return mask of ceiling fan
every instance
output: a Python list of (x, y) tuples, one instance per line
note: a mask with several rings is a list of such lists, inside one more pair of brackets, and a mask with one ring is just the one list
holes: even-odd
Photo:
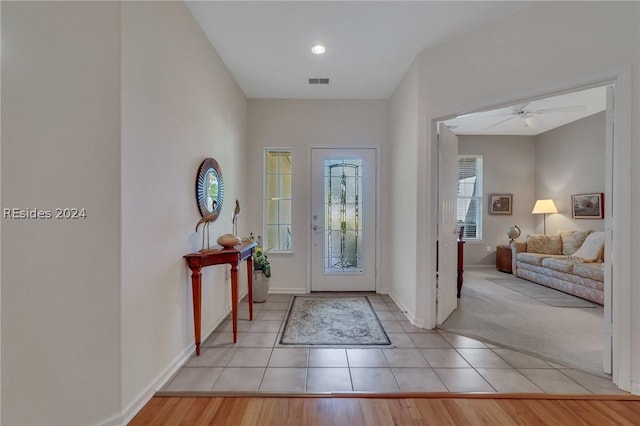
[(480, 118), (499, 117), (504, 117), (503, 119), (483, 129), (486, 130), (496, 127), (508, 121), (515, 119), (520, 119), (523, 121), (524, 127), (533, 127), (535, 124), (535, 117), (541, 115), (559, 113), (580, 113), (587, 110), (587, 105), (579, 105), (544, 108), (536, 109), (530, 108), (531, 103), (525, 103), (484, 114), (480, 113), (476, 116)]

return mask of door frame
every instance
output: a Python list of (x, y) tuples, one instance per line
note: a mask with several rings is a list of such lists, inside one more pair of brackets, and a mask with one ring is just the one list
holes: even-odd
[[(615, 257), (611, 257), (611, 266), (610, 273), (616, 277), (616, 285), (612, 285), (611, 297), (605, 296), (605, 302), (611, 309), (613, 343), (612, 348), (612, 380), (620, 389), (640, 395), (640, 385), (631, 383), (632, 354), (631, 339), (633, 329), (631, 319), (631, 262), (632, 237), (629, 231), (632, 227), (631, 214), (631, 155), (632, 67), (628, 65), (609, 70), (599, 74), (549, 87), (544, 90), (523, 94), (522, 96), (505, 99), (501, 102), (473, 106), (466, 110), (460, 111), (435, 118), (428, 119), (429, 132), (432, 136), (437, 133), (437, 123), (465, 114), (498, 108), (551, 96), (609, 84), (615, 84), (614, 115), (615, 130), (613, 137), (613, 146), (607, 145), (606, 149), (611, 151), (611, 162), (606, 163), (605, 174), (612, 177), (605, 190), (612, 201), (610, 214), (611, 222), (617, 224), (610, 229), (612, 243), (608, 253), (615, 253)], [(435, 325), (436, 299), (432, 298), (431, 321)], [(439, 182), (433, 182), (432, 192), (437, 195), (440, 188)], [(437, 231), (438, 224), (436, 217), (431, 225)], [(430, 294), (435, 294), (435, 276)]]
[(308, 203), (306, 224), (307, 234), (307, 243), (306, 247), (307, 255), (306, 269), (307, 269), (305, 289), (307, 294), (311, 293), (312, 263), (312, 252), (311, 248), (313, 236), (312, 235), (312, 195), (313, 177), (311, 172), (312, 162), (312, 151), (315, 149), (373, 149), (375, 153), (375, 181), (376, 189), (375, 212), (375, 219), (374, 223), (375, 229), (375, 264), (374, 266), (375, 292), (379, 294), (380, 288), (380, 231), (379, 220), (381, 196), (381, 177), (380, 166), (381, 162), (380, 155), (381, 151), (379, 146), (375, 145), (342, 145), (338, 146), (332, 145), (310, 145), (307, 151), (307, 162), (309, 169), (307, 186), (308, 190)]

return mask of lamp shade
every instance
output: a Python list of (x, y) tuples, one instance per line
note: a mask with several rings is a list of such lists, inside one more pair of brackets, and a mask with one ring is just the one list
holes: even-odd
[(555, 213), (559, 213), (552, 199), (540, 199), (542, 200), (537, 200), (535, 204), (533, 209), (532, 214), (540, 214)]

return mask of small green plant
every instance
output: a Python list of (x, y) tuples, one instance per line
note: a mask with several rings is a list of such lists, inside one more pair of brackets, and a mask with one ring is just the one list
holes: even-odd
[(261, 271), (267, 278), (271, 277), (271, 267), (268, 259), (261, 246), (257, 246), (255, 250), (254, 255), (254, 262), (253, 266), (255, 271)]

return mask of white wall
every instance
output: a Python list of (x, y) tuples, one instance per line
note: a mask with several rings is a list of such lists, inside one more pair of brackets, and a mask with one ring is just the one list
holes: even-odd
[(389, 282), (387, 263), (389, 252), (388, 241), (389, 189), (388, 182), (390, 177), (388, 140), (389, 134), (389, 115), (388, 100), (284, 100), (250, 99), (249, 103), (248, 122), (249, 157), (246, 169), (249, 181), (247, 211), (248, 226), (239, 230), (242, 235), (248, 235), (250, 231), (259, 236), (262, 232), (262, 211), (264, 160), (264, 147), (292, 147), (293, 183), (292, 254), (282, 254), (274, 253), (269, 256), (273, 275), (270, 280), (271, 292), (306, 292), (308, 276), (308, 255), (310, 231), (309, 200), (310, 147), (379, 147), (378, 154), (381, 159), (381, 197), (380, 201), (381, 209), (378, 226), (382, 243), (380, 258), (380, 283), (384, 285)]
[[(602, 231), (604, 227), (604, 220), (572, 219), (571, 194), (577, 194), (605, 192), (605, 135), (606, 113), (602, 112), (541, 134), (536, 137), (536, 199), (549, 198), (553, 199), (559, 213), (547, 215), (546, 222), (547, 233), (553, 233), (559, 229), (567, 230), (576, 229)], [(542, 232), (542, 217), (536, 217), (536, 230)]]
[[(2, 424), (120, 424), (131, 417), (193, 349), (193, 324), (190, 279), (182, 255), (200, 249), (200, 236), (193, 231), (200, 216), (195, 201), (195, 178), (198, 165), (206, 157), (215, 157), (222, 167), (226, 199), (221, 218), (211, 227), (212, 238), (231, 231), (231, 214), (235, 199), (245, 197), (246, 98), (185, 7), (181, 2), (2, 2), (2, 208), (28, 208), (85, 207), (86, 220), (2, 220)], [(212, 330), (229, 311), (229, 292), (222, 267), (207, 268), (203, 274), (203, 334)]]
[(54, 210), (67, 207), (86, 208), (87, 219), (68, 220), (46, 219), (18, 220), (2, 219), (2, 424), (45, 424), (49, 425), (94, 424), (118, 412), (120, 403), (120, 101), (120, 4), (112, 2), (90, 3), (2, 2), (2, 208)]
[[(416, 59), (415, 65), (419, 74), (418, 145), (412, 143), (400, 144), (394, 139), (394, 148), (401, 157), (418, 156), (418, 167), (406, 178), (417, 182), (418, 193), (425, 202), (417, 205), (417, 254), (424, 261), (417, 264), (417, 276), (435, 276), (435, 255), (431, 247), (436, 238), (434, 227), (421, 224), (426, 218), (432, 225), (436, 188), (434, 179), (426, 179), (420, 174), (423, 169), (433, 170), (435, 142), (431, 129), (432, 120), (493, 106), (509, 104), (525, 99), (575, 87), (606, 75), (613, 76), (620, 67), (632, 66), (633, 78), (631, 91), (633, 110), (637, 112), (640, 105), (640, 70), (640, 5), (636, 2), (545, 2), (526, 11), (434, 48), (423, 51)], [(433, 290), (426, 292), (427, 298), (422, 297), (418, 286), (415, 291), (417, 298), (416, 316), (430, 326), (435, 324)], [(638, 121), (634, 120), (630, 131), (633, 144), (630, 162), (637, 165), (640, 161), (639, 141), (640, 131)], [(632, 337), (633, 350), (640, 352), (640, 309), (629, 312), (635, 332)], [(629, 231), (632, 241), (631, 258), (638, 258), (640, 228), (635, 224)], [(631, 194), (640, 193), (640, 175), (635, 169), (630, 172)], [(632, 306), (640, 306), (640, 291), (636, 285), (632, 290)], [(632, 218), (640, 217), (640, 203), (635, 197), (632, 201)], [(633, 375), (635, 383), (640, 383), (640, 364), (635, 360)], [(392, 203), (404, 202), (407, 197), (394, 192)], [(391, 233), (402, 232), (407, 226), (394, 223)], [(396, 259), (391, 270), (415, 266), (411, 264), (400, 265)], [(632, 277), (640, 274), (640, 266), (635, 263), (632, 267)], [(433, 278), (429, 284), (435, 289)]]
[[(389, 239), (391, 247), (401, 247), (401, 250), (391, 250), (390, 255), (390, 274), (393, 278), (390, 283), (390, 292), (400, 308), (408, 311), (413, 320), (415, 320), (417, 293), (420, 289), (424, 291), (431, 288), (426, 275), (417, 276), (417, 267), (421, 262), (416, 253), (417, 220), (416, 216), (417, 204), (421, 198), (417, 196), (417, 174), (418, 121), (417, 110), (419, 93), (417, 68), (413, 64), (403, 78), (391, 99), (390, 106), (392, 148), (390, 159), (392, 170), (390, 182), (390, 221), (393, 230)], [(428, 298), (425, 293), (421, 299)], [(424, 217), (422, 223), (428, 223)]]
[[(467, 241), (464, 248), (464, 265), (495, 265), (496, 257), (496, 246), (508, 244), (509, 240), (506, 234), (506, 227), (518, 225), (522, 233), (521, 240), (528, 234), (533, 232), (534, 217), (531, 213), (535, 200), (535, 154), (536, 150), (535, 137), (531, 136), (459, 136), (459, 143), (458, 150), (459, 154), (483, 155), (483, 231), (482, 240), (477, 242)], [(513, 193), (512, 215), (488, 215), (488, 202), (491, 193)], [(491, 251), (487, 252), (489, 246)]]
[[(232, 232), (231, 216), (237, 197), (245, 208), (247, 201), (245, 160), (246, 98), (182, 2), (123, 2), (122, 7), (122, 306), (122, 404), (125, 412), (146, 398), (168, 379), (167, 374), (182, 362), (185, 355), (193, 350), (193, 319), (190, 277), (182, 255), (201, 249), (201, 231), (197, 236), (193, 230), (200, 216), (195, 199), (195, 179), (198, 166), (207, 157), (216, 158), (222, 170), (225, 198), (220, 218), (209, 227), (213, 244), (220, 234)], [(225, 266), (203, 268), (202, 321), (203, 339), (229, 312), (230, 286), (224, 279)], [(239, 220), (239, 230), (245, 226), (244, 208)], [(242, 273), (240, 283), (246, 282)]]

